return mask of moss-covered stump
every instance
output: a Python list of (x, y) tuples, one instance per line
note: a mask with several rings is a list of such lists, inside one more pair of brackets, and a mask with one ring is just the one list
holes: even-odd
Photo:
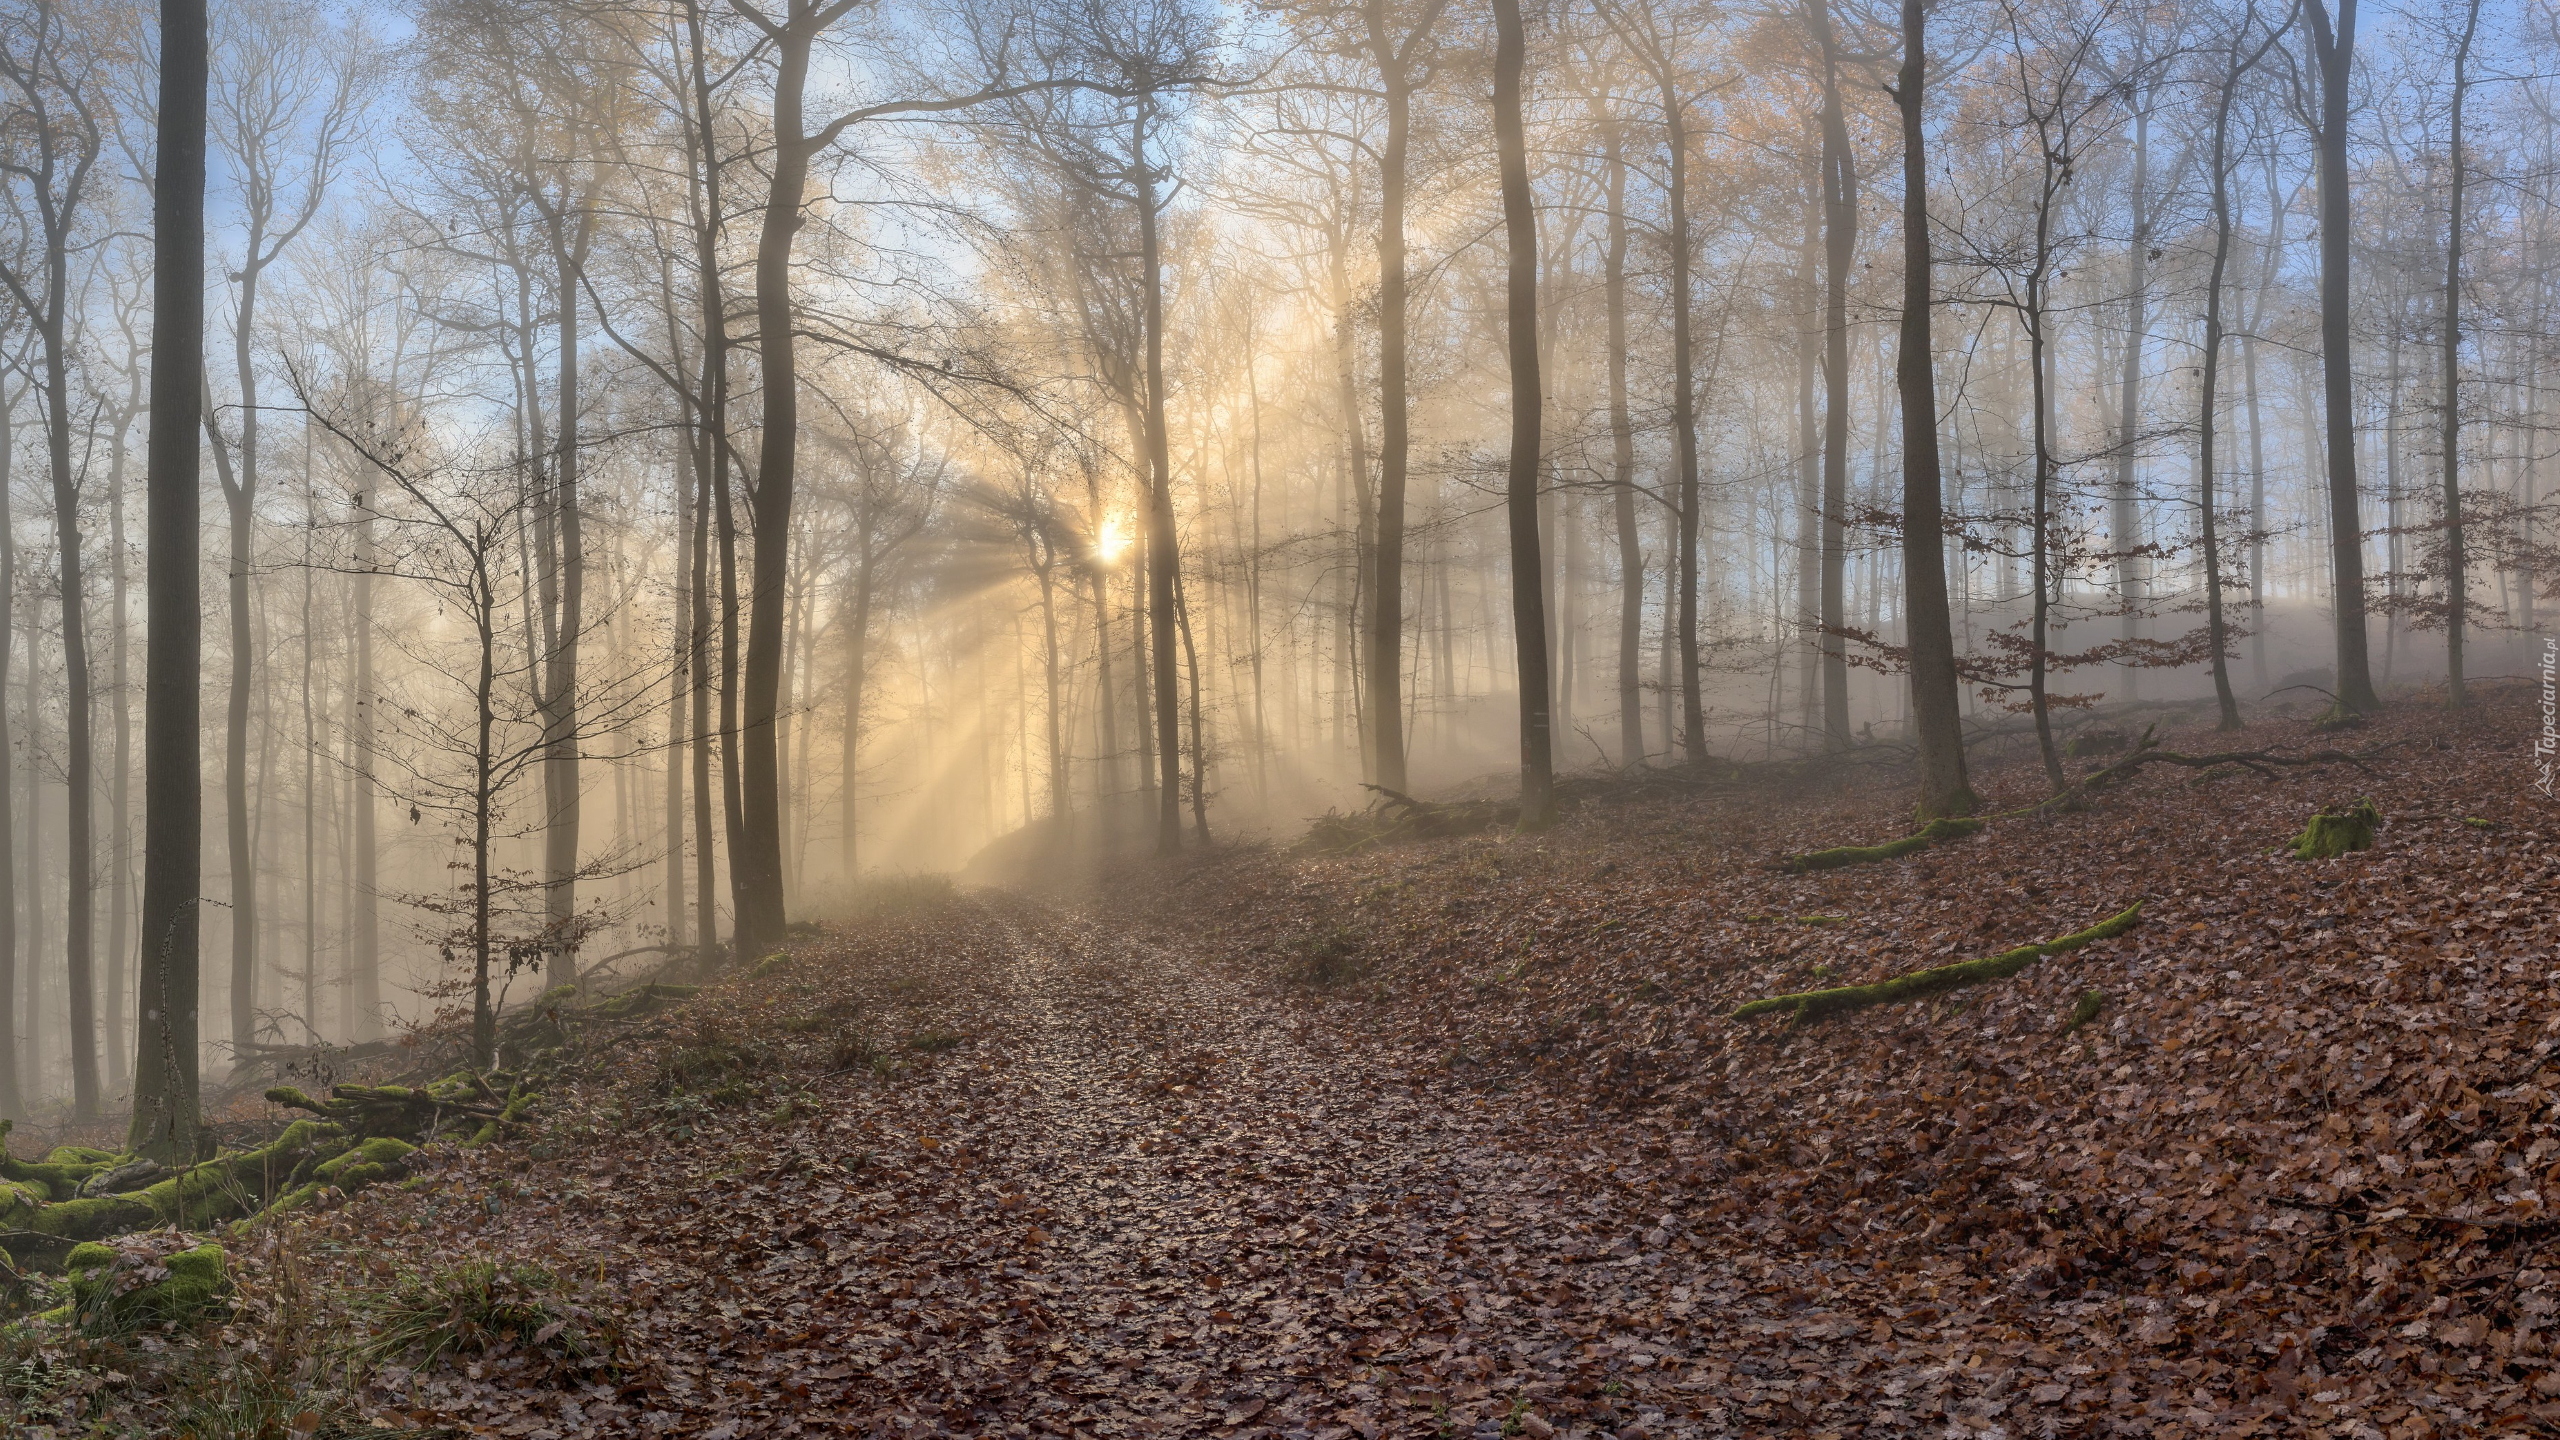
[(2360, 851), (2372, 848), (2381, 817), (2370, 799), (2361, 799), (2335, 813), (2325, 809), (2313, 815), (2302, 832), (2291, 843), (2291, 853), (2295, 859), (2332, 859), (2353, 851)]
[(64, 1263), (70, 1299), (40, 1318), (59, 1324), (74, 1325), (91, 1334), (124, 1334), (151, 1325), (192, 1323), (216, 1309), (228, 1290), (224, 1251), (217, 1243), (207, 1242), (162, 1255), (88, 1242), (71, 1249)]
[(1780, 861), (1779, 868), (1790, 873), (1802, 873), (1898, 859), (1944, 841), (1969, 836), (1981, 830), (1986, 822), (1980, 819), (1943, 817), (1931, 821), (1918, 832), (1880, 845), (1835, 847), (1788, 857)]
[(1763, 998), (1740, 1006), (1733, 1014), (1736, 1019), (1784, 1012), (1805, 1019), (1882, 1004), (1908, 1002), (2016, 974), (2041, 959), (2123, 934), (2138, 923), (2142, 902), (2083, 930), (2049, 940), (2020, 946), (1993, 956), (1918, 971), (1866, 985), (1842, 987)]

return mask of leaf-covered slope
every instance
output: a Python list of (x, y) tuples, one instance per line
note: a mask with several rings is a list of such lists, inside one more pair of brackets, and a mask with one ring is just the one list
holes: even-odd
[[(2560, 1260), (2543, 1270), (2560, 1159), (2554, 816), (2529, 786), (2526, 709), (2511, 702), (2462, 716), (2402, 710), (2360, 739), (2390, 745), (2373, 769), (2195, 777), (2154, 772), (2086, 812), (2000, 825), (1962, 844), (1855, 871), (1775, 876), (1764, 857), (1895, 831), (1895, 817), (1870, 800), (1592, 809), (1550, 839), (1475, 841), (1330, 863), (1232, 864), (1171, 882), (1156, 901), (1169, 915), (1216, 902), (1227, 943), (1258, 943), (1275, 975), (1294, 968), (1286, 946), (1247, 939), (1323, 931), (1361, 956), (1341, 1021), (1438, 1061), (1499, 1105), (1550, 1095), (1583, 1107), (1573, 1124), (1658, 1126), (1677, 1162), (1671, 1203), (1736, 1270), (1717, 1299), (1776, 1294), (1793, 1318), (1734, 1336), (1740, 1355), (1706, 1362), (1725, 1425), (1864, 1418), (1888, 1432), (2003, 1416), (2026, 1429), (2146, 1423), (2304, 1433), (2347, 1419), (2392, 1428), (2520, 1422), (2560, 1394), (2543, 1329), (2560, 1302)], [(2140, 929), (1985, 987), (1804, 1026), (1730, 1018), (1756, 995), (1870, 981), (2075, 928), (2145, 899)], [(2282, 852), (2314, 809), (2366, 793), (2386, 819), (2376, 849), (2307, 863)], [(2075, 1002), (2095, 988), (2104, 1008), (2065, 1038)]]

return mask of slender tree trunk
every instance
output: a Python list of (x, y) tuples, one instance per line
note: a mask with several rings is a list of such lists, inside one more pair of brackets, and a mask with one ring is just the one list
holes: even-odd
[(703, 5), (686, 4), (692, 107), (691, 124), (699, 184), (694, 256), (703, 352), (695, 441), (697, 460), (689, 665), (693, 681), (692, 760), (694, 786), (697, 940), (700, 962), (707, 967), (717, 959), (716, 842), (712, 811), (713, 708), (711, 558), (715, 542), (718, 550), (720, 652), (717, 678), (722, 795), (726, 833), (735, 836), (741, 823), (734, 746), (729, 737), (733, 714), (736, 649), (735, 538), (729, 486), (730, 449), (727, 439), (729, 384), (727, 312), (718, 245), (725, 215)]
[(791, 258), (814, 146), (804, 131), (803, 105), (813, 40), (840, 9), (791, 0), (785, 22), (770, 31), (777, 69), (772, 101), (771, 177), (756, 254), (755, 289), (763, 414), (756, 483), (750, 502), (752, 579), (736, 741), (740, 779), (739, 827), (730, 837), (738, 953), (743, 956), (781, 941), (784, 924), (780, 776), (776, 739), (798, 430), (795, 310), (791, 281)]
[(2034, 259), (2023, 314), (2028, 331), (2033, 435), (2030, 576), (2032, 590), (2030, 637), (2029, 703), (2048, 787), (2058, 795), (2067, 783), (2052, 729), (2048, 696), (2053, 491), (2057, 468), (2054, 450), (2051, 360), (2046, 312), (2046, 275), (2052, 256), (2051, 228), (2063, 164), (2050, 147), (2044, 153), (2043, 185), (2037, 209)]
[(2217, 442), (2220, 365), (2225, 338), (2223, 304), (2233, 226), (2229, 191), (2230, 169), (2228, 150), (2230, 115), (2237, 88), (2248, 64), (2241, 59), (2239, 47), (2256, 15), (2252, 2), (2234, 40), (2231, 61), (2219, 91), (2213, 127), (2210, 177), (2214, 246), (2208, 279), (2199, 401), (2199, 463), (2210, 663), (2222, 731), (2243, 728), (2228, 670), (2228, 650), (2218, 528)]
[(1894, 92), (1904, 141), (1904, 295), (1896, 370), (1903, 434), (1903, 575), (1911, 699), (1920, 786), (1918, 809), (1923, 818), (1969, 814), (1979, 805), (1968, 778), (1959, 705), (1959, 684), (1948, 603), (1932, 339), (1932, 250), (1927, 203), (1926, 52), (1926, 0), (1901, 0), (1904, 54)]
[(1606, 160), (1607, 227), (1604, 279), (1607, 313), (1607, 376), (1611, 454), (1611, 492), (1620, 574), (1617, 686), (1620, 729), (1620, 765), (1631, 766), (1645, 762), (1641, 690), (1644, 561), (1637, 519), (1634, 432), (1628, 389), (1626, 263), (1631, 234), (1625, 204), (1627, 173), (1621, 129), (1612, 116), (1602, 126)]
[(314, 678), (317, 611), (312, 538), (317, 529), (316, 497), (306, 490), (306, 522), (304, 527), (300, 601), (301, 647), (298, 694), (302, 725), (302, 853), (300, 857), (303, 943), (303, 1023), (306, 1043), (325, 1043), (320, 1021), (318, 966), (318, 757), (320, 746), (320, 729), (313, 682)]
[(1791, 620), (1798, 660), (1798, 745), (1815, 746), (1819, 723), (1820, 664), (1823, 651), (1820, 611), (1821, 429), (1816, 390), (1823, 339), (1819, 273), (1824, 186), (1817, 151), (1804, 211), (1804, 226), (1798, 265), (1800, 315), (1797, 339), (1797, 473), (1795, 561), (1795, 609)]
[(15, 548), (11, 495), (16, 397), (0, 392), (0, 1119), (19, 1119), (26, 1114), (25, 1095), (18, 1079), (21, 1062), (17, 906), (17, 860), (15, 854), (16, 798), (13, 794), (13, 771), (6, 758), (12, 750), (5, 699), (15, 636)]
[(114, 755), (110, 780), (110, 919), (101, 997), (106, 1088), (110, 1097), (126, 1092), (129, 1082), (125, 1014), (126, 958), (130, 955), (132, 888), (130, 641), (125, 496), (130, 422), (141, 406), (141, 375), (132, 376), (127, 408), (118, 418), (113, 438), (109, 477), (110, 597), (111, 618), (110, 677), (114, 733)]
[(1704, 764), (1707, 758), (1701, 665), (1698, 637), (1700, 572), (1701, 483), (1695, 400), (1691, 235), (1687, 191), (1687, 105), (1666, 67), (1661, 88), (1668, 152), (1666, 204), (1669, 214), (1673, 370), (1671, 420), (1678, 474), (1678, 582), (1677, 649), (1680, 671), (1683, 759), (1692, 766)]
[(2329, 0), (2306, 0), (2304, 12), (2310, 24), (2320, 79), (2321, 121), (2317, 141), (2320, 200), (2320, 305), (2334, 618), (2337, 649), (2338, 705), (2348, 713), (2365, 713), (2380, 708), (2369, 671), (2363, 545), (2357, 475), (2350, 277), (2351, 242), (2349, 124), (2357, 0), (2337, 0), (2333, 27)]
[[(2110, 496), (2110, 535), (2115, 554), (2117, 600), (2122, 609), (2121, 634), (2128, 641), (2139, 635), (2142, 606), (2148, 601), (2145, 568), (2139, 552), (2138, 463), (2142, 363), (2147, 348), (2149, 252), (2152, 240), (2147, 103), (2137, 95), (2130, 200), (2133, 233), (2128, 260), (2128, 329), (2119, 377), (2113, 484)], [(2129, 655), (2122, 671), (2128, 697), (2139, 695), (2140, 670)]]
[(198, 906), (201, 835), (200, 750), (199, 433), (203, 387), (203, 194), (205, 179), (208, 46), (205, 0), (161, 0), (154, 188), (154, 310), (146, 532), (148, 623), (145, 688), (145, 866), (141, 911), (140, 1024), (130, 1145), (165, 1164), (192, 1159), (198, 1147)]
[(2480, 0), (2469, 0), (2455, 56), (2449, 120), (2449, 198), (2442, 345), (2442, 499), (2446, 537), (2445, 595), (2447, 610), (2448, 705), (2458, 708), (2467, 704), (2464, 643), (2467, 620), (2467, 556), (2460, 468), (2460, 365), (2462, 264), (2465, 216), (2465, 153), (2464, 110), (2470, 84), (2469, 63), (2480, 12)]
[[(1506, 329), (1510, 380), (1511, 433), (1506, 488), (1513, 622), (1520, 718), (1522, 831), (1542, 829), (1554, 820), (1550, 685), (1538, 520), (1544, 394), (1539, 362), (1538, 309), (1538, 239), (1526, 150), (1524, 111), (1526, 36), (1519, 0), (1492, 0), (1497, 37), (1493, 81), (1493, 112), (1507, 253)], [(1683, 600), (1693, 613), (1695, 594), (1691, 587)], [(1694, 664), (1694, 632), (1686, 655)], [(1693, 729), (1693, 738), (1703, 730), (1702, 718)], [(1675, 254), (1686, 237), (1677, 236)]]
[(43, 327), (48, 454), (56, 540), (66, 699), (66, 850), (67, 876), (65, 954), (75, 1119), (94, 1120), (99, 1112), (93, 928), (96, 902), (92, 701), (85, 617), (84, 549), (79, 527), (79, 492), (72, 460), (68, 340), (61, 326), (68, 304), (67, 257), (57, 248), (48, 259), (48, 303), (53, 319)]
[(578, 960), (572, 936), (581, 824), (577, 689), (583, 628), (584, 582), (580, 434), (580, 304), (574, 248), (565, 235), (553, 236), (558, 316), (556, 457), (550, 471), (554, 489), (547, 499), (557, 543), (558, 622), (545, 663), (543, 690), (546, 743), (542, 772), (547, 804), (544, 836), (545, 912), (551, 943), (547, 946), (545, 987), (574, 984)]
[(1820, 624), (1823, 628), (1823, 727), (1826, 744), (1835, 751), (1851, 745), (1848, 675), (1845, 644), (1846, 513), (1850, 383), (1848, 345), (1847, 286), (1855, 252), (1857, 221), (1856, 178), (1838, 80), (1838, 48), (1826, 0), (1810, 0), (1823, 62), (1822, 152), (1825, 250), (1823, 379), (1824, 383)]
[(852, 580), (852, 593), (846, 616), (847, 636), (842, 764), (843, 778), (843, 877), (849, 893), (859, 880), (858, 791), (860, 739), (869, 668), (868, 641), (871, 622), (874, 556), (867, 524), (857, 521), (855, 543), (860, 547)]
[[(255, 1039), (255, 985), (258, 956), (257, 870), (249, 795), (249, 713), (257, 666), (252, 628), (250, 571), (254, 561), (254, 510), (258, 480), (258, 437), (260, 414), (250, 343), (261, 270), (256, 261), (262, 237), (253, 229), (240, 279), (240, 299), (234, 327), (234, 360), (241, 392), (237, 476), (222, 476), (229, 517), (228, 620), (232, 652), (227, 703), (224, 774), (226, 829), (231, 890), (230, 1035), (235, 1064), (245, 1060)], [(217, 471), (227, 469), (217, 452)]]
[(384, 1029), (380, 958), (377, 803), (373, 569), (380, 563), (376, 543), (376, 477), (372, 466), (359, 460), (354, 498), (356, 562), (351, 580), (353, 617), (350, 751), (353, 757), (350, 810), (349, 962), (348, 1039), (357, 1043), (380, 1037)]
[(1405, 228), (1411, 89), (1406, 56), (1389, 33), (1386, 0), (1370, 0), (1365, 14), (1386, 108), (1386, 130), (1380, 155), (1379, 282), (1378, 304), (1381, 430), (1380, 471), (1368, 638), (1368, 706), (1377, 783), (1394, 791), (1407, 789), (1402, 666), (1404, 541), (1410, 448), (1408, 415), (1407, 340), (1408, 287)]
[(1172, 501), (1163, 352), (1163, 285), (1158, 176), (1145, 160), (1153, 113), (1151, 104), (1142, 100), (1132, 133), (1138, 216), (1145, 353), (1145, 437), (1148, 478), (1147, 541), (1150, 660), (1159, 773), (1157, 852), (1175, 854), (1181, 846), (1180, 723), (1175, 648), (1177, 643), (1175, 590), (1179, 557)]
[(473, 1059), (475, 1068), (486, 1069), (496, 1064), (495, 1017), (491, 985), (492, 937), (491, 933), (492, 841), (494, 791), (496, 600), (484, 553), (480, 556), (474, 594), (479, 652), (475, 689), (475, 727), (472, 860), (473, 888)]
[[(677, 466), (674, 487), (675, 548), (670, 633), (673, 638), (667, 716), (667, 751), (664, 784), (665, 912), (666, 942), (671, 948), (683, 945), (685, 909), (685, 785), (687, 697), (690, 688), (694, 655), (690, 581), (694, 566), (693, 505), (697, 487), (695, 439), (689, 434), (676, 450)], [(680, 355), (674, 360), (681, 379), (685, 364)], [(688, 415), (694, 422), (694, 434), (700, 434), (699, 415)], [(687, 397), (699, 393), (688, 384)]]

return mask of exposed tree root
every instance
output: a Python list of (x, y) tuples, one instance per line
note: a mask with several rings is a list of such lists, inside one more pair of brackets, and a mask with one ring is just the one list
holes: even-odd
[(2159, 748), (2154, 730), (2148, 727), (2134, 749), (2122, 759), (2093, 772), (2036, 805), (1995, 818), (2081, 808), (2092, 793), (2131, 778), (2147, 765), (2162, 764), (2203, 771), (2227, 765), (2247, 769), (2263, 778), (2273, 778), (2279, 769), (2344, 763), (2370, 774), (2366, 761), (2381, 753), (2383, 746), (2356, 753), (2334, 750), (2319, 750), (2297, 755), (2281, 755), (2265, 750), (2217, 752), (2209, 754), (2191, 755)]
[(1891, 860), (1911, 854), (1943, 841), (1971, 835), (1982, 829), (1987, 822), (1981, 819), (1942, 817), (1931, 821), (1918, 832), (1893, 841), (1871, 846), (1843, 846), (1787, 857), (1781, 860), (1778, 868), (1789, 873), (1802, 873)]
[(1874, 983), (1763, 998), (1740, 1006), (1732, 1015), (1736, 1019), (1775, 1013), (1790, 1013), (1804, 1019), (1876, 1005), (1917, 1000), (1991, 980), (2013, 976), (2040, 959), (2120, 935), (2138, 923), (2143, 902), (2138, 903), (2086, 929), (2043, 942), (2024, 945), (1996, 955), (1913, 972)]
[(1374, 846), (1426, 839), (1472, 835), (1517, 823), (1519, 806), (1490, 801), (1427, 802), (1386, 787), (1368, 785), (1380, 798), (1367, 807), (1353, 813), (1329, 812), (1312, 823), (1299, 848), (1306, 853), (1333, 856), (1350, 855)]

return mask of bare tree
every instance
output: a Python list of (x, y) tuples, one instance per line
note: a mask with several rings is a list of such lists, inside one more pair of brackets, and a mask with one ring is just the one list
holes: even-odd
[(241, 1054), (254, 1039), (259, 907), (249, 776), (250, 707), (258, 675), (251, 588), (255, 554), (262, 412), (254, 347), (262, 284), (268, 272), (319, 213), (357, 137), (365, 69), (360, 36), (331, 29), (317, 8), (288, 0), (225, 8), (218, 83), (210, 96), (212, 136), (238, 180), (243, 249), (231, 277), (238, 288), (232, 323), (232, 360), (240, 397), (236, 430), (237, 464), (221, 477), (229, 518), (228, 616), (231, 647), (224, 771), (232, 937), (230, 1014), (232, 1043)]
[(66, 7), (44, 5), (0, 15), (0, 83), (9, 86), (8, 111), (0, 117), (0, 198), (39, 248), (0, 256), (0, 284), (34, 330), (56, 536), (67, 705), (68, 887), (65, 965), (69, 990), (75, 1115), (84, 1120), (98, 1116), (100, 1099), (94, 977), (95, 865), (92, 686), (89, 666), (80, 477), (72, 455), (72, 375), (76, 320), (69, 274), (72, 254), (86, 245), (106, 132), (95, 71), (100, 59), (94, 38), (74, 32)]

